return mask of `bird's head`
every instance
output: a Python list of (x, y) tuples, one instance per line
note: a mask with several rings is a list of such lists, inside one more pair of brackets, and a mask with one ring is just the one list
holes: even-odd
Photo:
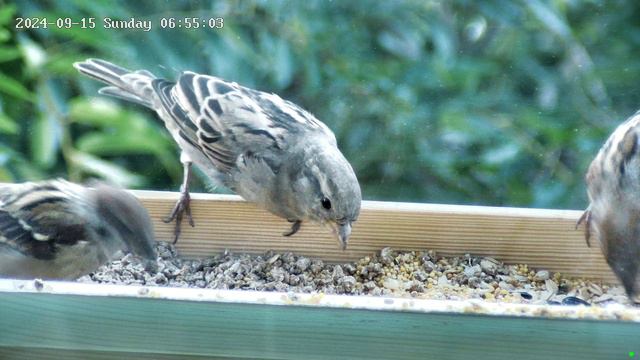
[(123, 190), (112, 187), (103, 183), (92, 184), (93, 199), (99, 224), (95, 226), (97, 235), (106, 242), (105, 247), (124, 246), (129, 252), (142, 258), (148, 270), (157, 270), (157, 257), (152, 223), (147, 211), (133, 195)]
[(361, 205), (361, 190), (355, 174), (351, 166), (336, 146), (323, 145), (310, 147), (301, 152), (303, 157), (291, 164), (292, 190), (294, 204), (289, 204), (303, 215), (297, 217), (297, 220), (310, 220), (330, 227), (334, 235), (342, 248), (346, 248), (351, 232), (352, 225), (358, 218)]
[(616, 128), (589, 167), (586, 180), (590, 202), (587, 220), (587, 236), (592, 235), (599, 240), (602, 251), (608, 263), (623, 285), (630, 299), (635, 302), (640, 302), (640, 205), (640, 139), (639, 127), (640, 113), (638, 113)]

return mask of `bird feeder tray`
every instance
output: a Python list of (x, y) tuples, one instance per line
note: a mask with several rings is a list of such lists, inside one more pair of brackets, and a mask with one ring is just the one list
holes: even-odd
[[(310, 294), (92, 284), (69, 282), (0, 280), (0, 359), (303, 359), (498, 359), (505, 358), (622, 359), (640, 356), (640, 309), (618, 305), (599, 307), (536, 305), (483, 302), (479, 300), (451, 301), (365, 296)], [(343, 251), (328, 230), (306, 222), (298, 234), (282, 237), (290, 224), (234, 196), (226, 195), (192, 194), (192, 208), (196, 228), (185, 226), (177, 247), (183, 257), (206, 257), (222, 251), (261, 253), (268, 251), (291, 252), (332, 262), (353, 261), (389, 246), (396, 250), (434, 250), (446, 256), (469, 254), (492, 257), (511, 264), (523, 263), (570, 276), (616, 283), (615, 278), (605, 262), (597, 245), (588, 248), (581, 229), (574, 228), (581, 211), (507, 208), (365, 201), (347, 250)], [(160, 221), (171, 209), (178, 197), (177, 193), (134, 191), (152, 215), (158, 241), (172, 241), (173, 225)]]

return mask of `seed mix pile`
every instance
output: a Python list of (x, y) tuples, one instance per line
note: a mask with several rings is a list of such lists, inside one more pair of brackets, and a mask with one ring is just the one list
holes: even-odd
[(234, 289), (312, 293), (366, 295), (379, 295), (449, 300), (478, 299), (516, 303), (583, 305), (618, 303), (630, 304), (621, 286), (604, 285), (593, 281), (565, 278), (560, 274), (542, 270), (529, 269), (527, 265), (506, 265), (492, 258), (467, 255), (455, 257), (438, 256), (434, 251), (414, 252), (395, 251), (390, 248), (383, 248), (379, 254), (365, 257), (354, 263), (329, 264), (317, 259), (286, 253), (268, 253), (261, 255), (222, 253), (209, 258), (192, 260), (181, 259), (172, 243), (158, 243), (158, 273), (146, 272), (140, 262), (131, 255), (107, 264), (94, 273), (80, 278), (81, 282), (223, 289)]

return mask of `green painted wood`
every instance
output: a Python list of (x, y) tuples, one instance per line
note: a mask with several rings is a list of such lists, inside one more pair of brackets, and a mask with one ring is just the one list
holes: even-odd
[(553, 319), (437, 313), (360, 310), (341, 308), (305, 306), (283, 306), (204, 301), (185, 301), (147, 298), (0, 292), (0, 353), (18, 349), (58, 349), (62, 351), (94, 353), (129, 353), (245, 358), (286, 359), (492, 359), (514, 358), (519, 360), (532, 359), (627, 359), (629, 350), (640, 354), (640, 323), (626, 322)]
[(61, 359), (68, 360), (167, 360), (257, 360), (255, 359), (245, 359), (225, 357), (197, 356), (189, 355), (167, 354), (153, 354), (131, 353), (113, 351), (107, 352), (96, 351), (70, 350), (43, 348), (20, 348), (8, 347), (6, 348), (0, 348), (0, 359), (5, 360), (59, 360)]

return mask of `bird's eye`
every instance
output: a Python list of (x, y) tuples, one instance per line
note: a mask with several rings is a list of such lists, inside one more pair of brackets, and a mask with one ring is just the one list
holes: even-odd
[(321, 203), (323, 207), (323, 208), (328, 210), (332, 208), (331, 202), (328, 198), (324, 197), (321, 199)]

